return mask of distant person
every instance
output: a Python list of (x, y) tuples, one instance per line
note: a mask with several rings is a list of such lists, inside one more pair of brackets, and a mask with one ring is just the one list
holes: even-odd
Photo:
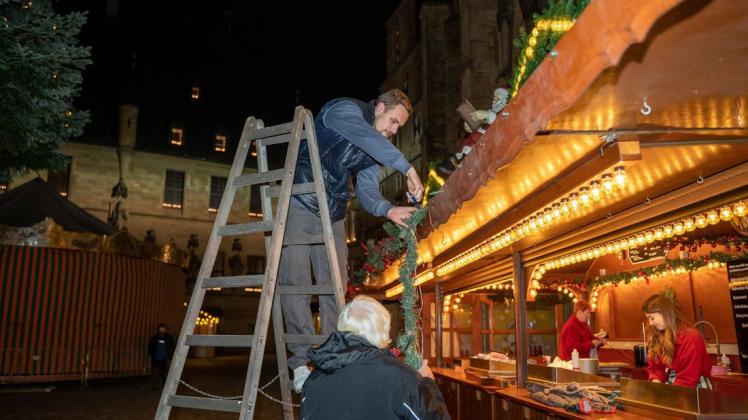
[(169, 367), (169, 364), (174, 352), (175, 342), (174, 337), (167, 333), (167, 326), (163, 323), (158, 326), (158, 332), (149, 340), (148, 350), (151, 360), (151, 380), (153, 389), (159, 389), (164, 384)]
[(572, 353), (575, 348), (581, 358), (589, 358), (591, 350), (607, 343), (606, 334), (603, 330), (595, 336), (591, 331), (588, 322), (591, 315), (591, 307), (587, 301), (579, 300), (574, 304), (573, 313), (564, 325), (561, 332), (560, 339), (560, 347), (558, 357), (563, 360), (568, 361), (572, 359)]
[(425, 360), (418, 371), (393, 356), (387, 348), (390, 330), (390, 314), (380, 303), (370, 297), (360, 295), (347, 305), (339, 315), (337, 329), (320, 348), (307, 351), (309, 357), (315, 368), (304, 384), (301, 406), (301, 418), (305, 420), (350, 419), (382, 419), (450, 419), (443, 397)]
[(648, 379), (653, 382), (658, 382), (689, 387), (712, 388), (708, 379), (711, 373), (711, 363), (708, 356), (705, 341), (695, 329), (689, 327), (682, 321), (680, 312), (673, 299), (659, 294), (650, 297), (642, 304), (642, 310), (648, 319), (650, 327), (647, 341), (648, 355)]

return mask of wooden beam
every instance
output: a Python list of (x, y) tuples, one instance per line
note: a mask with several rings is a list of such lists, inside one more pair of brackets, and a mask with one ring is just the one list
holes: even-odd
[(443, 297), (441, 284), (437, 281), (435, 284), (435, 308), (436, 332), (435, 343), (436, 363), (437, 367), (444, 367), (443, 354), (442, 355), (443, 331), (442, 319), (443, 309)]
[(516, 366), (517, 388), (526, 388), (528, 369), (527, 361), (528, 353), (528, 342), (526, 312), (527, 279), (525, 275), (525, 271), (522, 265), (522, 256), (518, 253), (513, 254), (514, 278), (515, 322), (515, 344)]

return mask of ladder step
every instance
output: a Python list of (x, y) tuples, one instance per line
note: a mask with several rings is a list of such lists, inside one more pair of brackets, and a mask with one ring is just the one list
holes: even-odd
[(328, 336), (320, 335), (311, 335), (283, 334), (283, 339), (285, 343), (298, 344), (305, 344), (309, 345), (320, 344), (324, 343), (327, 340)]
[[(266, 146), (269, 146), (277, 144), (281, 144), (290, 142), (291, 138), (291, 134), (285, 134), (281, 135), (277, 135), (272, 137), (267, 137), (257, 140), (257, 146), (258, 148)], [(300, 139), (306, 139), (306, 132), (303, 130)]]
[(210, 398), (197, 397), (177, 395), (171, 395), (168, 399), (168, 405), (175, 407), (198, 409), (239, 413), (241, 410), (241, 400), (226, 400)]
[(273, 220), (266, 220), (268, 221), (263, 221), (240, 224), (227, 225), (219, 227), (217, 232), (219, 236), (232, 236), (249, 234), (263, 232), (271, 232), (273, 229)]
[(277, 285), (277, 293), (283, 295), (293, 294), (296, 295), (330, 295), (334, 294), (334, 290), (332, 285), (323, 285), (301, 286), (297, 286)]
[(207, 278), (203, 279), (202, 288), (232, 288), (253, 287), (262, 286), (264, 283), (264, 275), (244, 275), (242, 276), (231, 276)]
[[(310, 182), (311, 183), (295, 184), (293, 185), (291, 194), (294, 195), (302, 194), (315, 193), (316, 192), (314, 183)], [(268, 197), (278, 197), (280, 193), (281, 186), (272, 186), (267, 189), (267, 193)]]
[(265, 172), (260, 172), (252, 174), (244, 175), (235, 178), (233, 184), (235, 188), (252, 185), (267, 183), (278, 180), (281, 180), (286, 172), (285, 169), (278, 169)]
[(221, 347), (245, 347), (247, 348), (252, 347), (253, 335), (197, 335), (191, 334), (186, 336), (186, 344), (190, 346)]
[(251, 134), (251, 139), (261, 139), (269, 137), (273, 137), (281, 135), (290, 133), (293, 127), (293, 120), (292, 122), (271, 126), (262, 128), (254, 129)]

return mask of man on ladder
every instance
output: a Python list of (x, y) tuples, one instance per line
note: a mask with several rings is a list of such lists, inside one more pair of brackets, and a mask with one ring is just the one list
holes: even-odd
[[(379, 188), (379, 174), (382, 165), (395, 169), (407, 177), (408, 191), (416, 201), (420, 201), (424, 189), (416, 171), (402, 154), (389, 140), (408, 120), (412, 107), (406, 95), (399, 90), (394, 89), (380, 95), (376, 100), (368, 103), (354, 99), (340, 98), (327, 102), (317, 115), (314, 122), (337, 255), (344, 291), (347, 281), (347, 249), (344, 222), (348, 202), (353, 196), (352, 185), (355, 178), (355, 193), (363, 208), (372, 215), (383, 217), (402, 225), (416, 208), (394, 206), (382, 197)], [(312, 244), (300, 238), (321, 235), (322, 228), (316, 196), (312, 194), (293, 195), (289, 206), (286, 233), (279, 268), (279, 285), (303, 286), (311, 284), (311, 268), (314, 272), (317, 284), (330, 284), (332, 280), (324, 243)], [(281, 299), (287, 334), (315, 334), (311, 315), (309, 295), (282, 295)], [(302, 386), (310, 372), (306, 352), (310, 346), (303, 344), (289, 344), (288, 348), (293, 354), (288, 363), (294, 373), (293, 384), (296, 392), (301, 392)], [(329, 335), (335, 328), (339, 312), (333, 295), (320, 295), (319, 300), (321, 335)], [(293, 184), (312, 182), (312, 168), (306, 143), (301, 143)]]

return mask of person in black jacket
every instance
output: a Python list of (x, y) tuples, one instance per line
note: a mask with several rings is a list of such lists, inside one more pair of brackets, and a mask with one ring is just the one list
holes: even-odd
[(158, 331), (149, 341), (148, 350), (151, 361), (151, 380), (153, 390), (158, 389), (164, 384), (167, 373), (168, 373), (169, 363), (173, 355), (175, 344), (174, 337), (167, 333), (167, 328), (165, 324), (159, 324)]
[(301, 416), (302, 420), (353, 419), (359, 420), (372, 419), (382, 420), (391, 419), (450, 419), (443, 397), (425, 360), (418, 371), (393, 356), (386, 347), (389, 343), (390, 315), (382, 305), (371, 297), (358, 296), (342, 310), (338, 320), (338, 331), (332, 333), (319, 349), (310, 349), (307, 354), (314, 366), (314, 370), (304, 384), (301, 405)]

